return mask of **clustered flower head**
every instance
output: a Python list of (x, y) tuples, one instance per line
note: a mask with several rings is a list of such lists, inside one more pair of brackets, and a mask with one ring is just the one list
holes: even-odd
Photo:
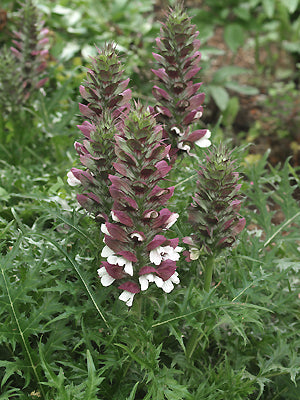
[(239, 180), (239, 174), (236, 170), (235, 161), (231, 157), (232, 152), (228, 151), (224, 146), (220, 145), (219, 147), (213, 147), (206, 157), (206, 164), (201, 166), (198, 172), (199, 178), (197, 182), (197, 190), (193, 198), (193, 201), (189, 209), (189, 220), (194, 232), (191, 236), (184, 238), (183, 242), (190, 246), (190, 250), (187, 256), (188, 261), (199, 258), (200, 250), (209, 255), (216, 254), (223, 248), (232, 246), (235, 241), (238, 234), (242, 231), (245, 226), (245, 218), (241, 218), (239, 212), (241, 205), (241, 197), (239, 193), (241, 186), (238, 182)]
[(184, 10), (182, 4), (176, 4), (174, 10), (170, 9), (165, 23), (162, 24), (160, 35), (156, 40), (156, 45), (159, 53), (152, 53), (160, 68), (151, 70), (159, 80), (159, 86), (155, 85), (153, 88), (153, 94), (157, 101), (157, 103), (152, 112), (156, 114), (156, 119), (164, 126), (164, 137), (167, 138), (172, 147), (172, 152), (180, 150), (190, 152), (191, 148), (195, 145), (202, 147), (208, 147), (211, 143), (209, 139), (211, 135), (210, 131), (206, 129), (193, 129), (193, 125), (201, 118), (203, 111), (202, 103), (204, 102), (205, 95), (200, 90), (202, 83), (195, 81), (200, 70), (199, 63), (201, 58), (201, 54), (198, 50), (200, 46), (200, 42), (197, 38), (199, 33)]
[(45, 75), (45, 71), (47, 64), (49, 38), (48, 37), (49, 30), (44, 27), (44, 21), (41, 21), (37, 10), (32, 0), (26, 0), (20, 11), (20, 29), (14, 33), (13, 47), (11, 47), (12, 57), (8, 56), (7, 51), (4, 51), (0, 61), (2, 71), (1, 75), (0, 94), (1, 99), (6, 93), (6, 108), (24, 105), (35, 91), (43, 86), (48, 79)]
[(137, 104), (124, 121), (124, 128), (116, 138), (115, 152), (117, 157), (114, 167), (116, 174), (108, 176), (111, 183), (109, 191), (113, 201), (111, 213), (112, 222), (107, 221), (102, 226), (105, 245), (101, 254), (107, 260), (102, 262), (98, 272), (102, 285), (107, 286), (117, 281), (122, 292), (119, 298), (131, 306), (135, 294), (147, 289), (150, 282), (154, 283), (168, 293), (179, 283), (176, 262), (179, 258), (179, 254), (182, 248), (178, 246), (179, 239), (168, 239), (162, 234), (176, 222), (178, 214), (170, 211), (164, 206), (173, 193), (174, 187), (163, 188), (158, 185), (159, 181), (163, 180), (171, 169), (166, 160), (170, 150), (170, 145), (166, 146), (162, 141), (162, 127), (157, 125), (155, 119), (144, 108)]
[(106, 220), (112, 205), (112, 199), (108, 190), (109, 182), (108, 176), (114, 172), (113, 165), (116, 158), (114, 146), (114, 137), (116, 133), (121, 134), (124, 128), (124, 120), (130, 109), (131, 90), (126, 88), (130, 79), (122, 79), (123, 72), (121, 64), (113, 44), (107, 44), (103, 50), (98, 49), (98, 55), (92, 61), (92, 66), (87, 72), (87, 78), (80, 87), (80, 93), (87, 104), (79, 104), (79, 108), (86, 120), (78, 126), (84, 137), (83, 143), (75, 142), (75, 148), (80, 157), (80, 161), (86, 169), (84, 170), (72, 168), (68, 175), (68, 183), (72, 186), (81, 186), (82, 192), (76, 196), (81, 206), (100, 220)]

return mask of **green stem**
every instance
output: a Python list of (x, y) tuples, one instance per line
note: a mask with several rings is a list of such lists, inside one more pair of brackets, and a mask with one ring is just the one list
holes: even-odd
[(207, 292), (209, 292), (212, 280), (212, 275), (214, 263), (214, 255), (211, 255), (207, 257), (205, 269), (204, 274), (204, 290)]
[(139, 321), (141, 321), (142, 317), (142, 308), (143, 298), (140, 293), (139, 295), (137, 295), (133, 302), (132, 308), (131, 309), (132, 313), (136, 316)]

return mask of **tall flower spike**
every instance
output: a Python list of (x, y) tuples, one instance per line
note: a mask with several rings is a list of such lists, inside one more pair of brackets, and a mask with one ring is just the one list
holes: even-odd
[(82, 143), (75, 142), (75, 147), (86, 170), (72, 168), (68, 175), (68, 183), (72, 186), (81, 186), (82, 193), (76, 197), (81, 206), (101, 220), (106, 220), (113, 202), (108, 190), (110, 182), (108, 176), (114, 172), (113, 163), (116, 159), (114, 148), (114, 137), (116, 133), (121, 134), (124, 128), (124, 119), (130, 108), (131, 90), (126, 88), (130, 79), (122, 80), (123, 70), (113, 44), (107, 44), (103, 50), (98, 49), (98, 55), (92, 61), (92, 67), (88, 70), (86, 79), (80, 87), (80, 93), (87, 104), (79, 104), (80, 111), (87, 120), (78, 126), (85, 138)]
[(104, 241), (106, 245), (103, 249), (101, 255), (108, 260), (101, 263), (98, 273), (102, 284), (106, 287), (116, 280), (120, 283), (119, 288), (123, 291), (119, 298), (131, 306), (135, 294), (147, 289), (151, 281), (168, 293), (174, 288), (174, 284), (179, 283), (176, 262), (179, 258), (179, 254), (182, 248), (178, 247), (178, 239), (167, 239), (162, 233), (171, 227), (177, 220), (178, 214), (170, 211), (164, 207), (168, 199), (173, 195), (174, 187), (162, 188), (157, 184), (167, 175), (171, 168), (165, 160), (171, 148), (162, 142), (162, 128), (156, 125), (155, 119), (138, 104), (124, 121), (125, 128), (121, 135), (116, 136), (116, 145), (115, 150), (117, 157), (114, 167), (118, 174), (109, 176), (111, 183), (109, 190), (114, 202), (111, 214), (113, 222), (107, 222), (101, 226), (105, 236)]
[(46, 62), (48, 55), (48, 29), (43, 27), (44, 23), (40, 18), (36, 8), (33, 4), (31, 0), (26, 0), (19, 12), (20, 14), (20, 30), (14, 33), (13, 47), (11, 47), (10, 52), (5, 48), (2, 49), (0, 56), (0, 106), (5, 112), (10, 113), (24, 105), (37, 89), (41, 88), (47, 80), (45, 76)]
[(45, 75), (45, 71), (47, 64), (48, 51), (47, 47), (49, 42), (48, 36), (49, 30), (44, 27), (44, 21), (41, 21), (37, 10), (32, 0), (26, 0), (20, 11), (21, 16), (20, 29), (18, 32), (14, 32), (15, 39), (13, 41), (14, 47), (11, 47), (11, 51), (15, 56), (17, 60), (18, 69), (17, 69), (21, 79), (20, 85), (17, 91), (18, 97), (16, 104), (21, 104), (26, 102), (33, 92), (43, 86), (46, 82), (48, 78)]
[(157, 101), (157, 104), (152, 111), (156, 115), (157, 121), (163, 125), (164, 129), (164, 137), (168, 138), (169, 142), (172, 146), (173, 151), (178, 149), (189, 152), (191, 148), (195, 145), (202, 147), (207, 147), (211, 144), (209, 139), (211, 134), (209, 130), (205, 129), (199, 129), (193, 130), (193, 125), (201, 118), (203, 110), (202, 104), (204, 100), (204, 93), (199, 92), (202, 83), (196, 82), (197, 75), (200, 70), (199, 63), (201, 58), (201, 54), (198, 50), (200, 46), (200, 42), (197, 38), (199, 33), (196, 29), (195, 25), (192, 25), (190, 19), (183, 9), (183, 4), (176, 4), (174, 10), (170, 9), (165, 23), (162, 24), (160, 35), (156, 40), (156, 46), (159, 53), (152, 53), (160, 68), (152, 71), (159, 80), (159, 86), (153, 86), (153, 94)]
[(217, 147), (213, 147), (206, 158), (206, 164), (201, 166), (198, 172), (199, 176), (197, 183), (197, 190), (193, 198), (193, 201), (189, 209), (189, 222), (193, 228), (193, 234), (189, 237), (184, 238), (184, 242), (190, 246), (190, 251), (188, 255), (188, 261), (198, 258), (200, 251), (203, 250), (206, 254), (216, 256), (221, 249), (232, 246), (236, 239), (236, 236), (242, 231), (245, 226), (245, 218), (240, 218), (239, 212), (241, 205), (241, 197), (238, 193), (242, 185), (238, 183), (240, 174), (236, 172), (235, 161), (231, 159), (231, 152), (227, 150), (224, 146)]

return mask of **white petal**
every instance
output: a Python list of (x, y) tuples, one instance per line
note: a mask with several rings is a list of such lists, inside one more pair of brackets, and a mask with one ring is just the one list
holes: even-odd
[(132, 238), (136, 237), (138, 241), (143, 241), (144, 239), (142, 235), (137, 232), (135, 232), (131, 234), (130, 237)]
[(126, 303), (127, 306), (130, 307), (132, 306), (134, 297), (135, 294), (133, 293), (131, 293), (131, 296)]
[(127, 261), (125, 265), (124, 271), (128, 274), (132, 276), (133, 276), (133, 269), (132, 262), (128, 261)]
[(170, 293), (174, 288), (174, 286), (170, 278), (168, 280), (164, 281), (162, 288), (166, 293)]
[(102, 267), (97, 270), (98, 275), (100, 276), (98, 277), (101, 277), (105, 274), (107, 274), (106, 268), (104, 266)]
[(101, 230), (103, 233), (108, 235), (111, 236), (109, 233), (105, 224), (101, 224)]
[(200, 111), (199, 111), (195, 114), (194, 119), (198, 119), (202, 117), (203, 113)]
[(113, 254), (113, 255), (108, 256), (107, 258), (107, 262), (113, 265), (116, 265), (118, 260), (118, 257)]
[(111, 211), (112, 220), (116, 222), (120, 222), (119, 218), (117, 217), (113, 211)]
[(161, 288), (163, 286), (164, 282), (160, 277), (156, 276), (154, 277), (154, 281), (157, 286), (157, 287)]
[(125, 290), (126, 291), (123, 291), (119, 297), (120, 300), (125, 302), (128, 307), (130, 307), (132, 305), (134, 296), (135, 294)]
[(174, 274), (168, 279), (171, 279), (172, 282), (176, 284), (179, 284), (180, 282), (180, 280), (178, 276), (178, 274), (175, 270)]
[(148, 274), (146, 275), (149, 282), (154, 282), (154, 275), (150, 273), (151, 274)]
[(163, 251), (162, 260), (169, 260), (167, 259), (174, 261), (178, 261), (180, 257), (179, 253), (175, 250), (177, 249), (173, 249), (173, 247), (169, 246), (165, 246), (164, 248), (163, 246)]
[(68, 180), (67, 178), (67, 183), (71, 186), (76, 186), (81, 185), (81, 184), (80, 180), (77, 179), (72, 172), (73, 171), (69, 171), (67, 174)]
[(196, 145), (202, 148), (207, 147), (209, 147), (211, 145), (211, 141), (208, 139), (211, 137), (211, 133), (208, 129), (206, 133), (201, 139), (200, 139), (195, 142)]
[(177, 147), (182, 150), (189, 152), (189, 151), (191, 148), (190, 146), (186, 144), (184, 145), (183, 146), (183, 142), (179, 142)]
[(160, 246), (155, 249), (150, 251), (150, 261), (156, 265), (160, 265), (160, 264), (162, 260), (161, 252), (161, 248)]
[(169, 229), (177, 220), (179, 216), (179, 214), (177, 213), (173, 213), (169, 218), (167, 221), (167, 225), (166, 225), (165, 229)]
[(150, 273), (148, 274), (146, 274), (139, 277), (140, 284), (141, 286), (141, 290), (143, 291), (147, 289), (149, 285), (149, 282), (154, 282), (154, 275)]
[(141, 285), (141, 290), (143, 291), (147, 290), (149, 286), (149, 282), (146, 276), (147, 275), (143, 275), (139, 277), (140, 287)]
[(175, 248), (175, 251), (179, 253), (180, 252), (184, 249), (183, 248), (178, 246)]
[(115, 279), (111, 277), (108, 273), (107, 273), (103, 275), (101, 279), (101, 284), (106, 287), (111, 285), (115, 280)]
[(180, 129), (174, 126), (174, 127), (171, 128), (171, 131), (173, 131), (177, 134), (180, 135), (181, 131), (180, 133)]
[(200, 250), (197, 248), (191, 248), (190, 251), (190, 259), (192, 260), (196, 260), (198, 259), (200, 254)]
[(106, 258), (114, 254), (113, 250), (111, 250), (107, 245), (102, 249), (101, 256), (102, 257), (106, 257)]

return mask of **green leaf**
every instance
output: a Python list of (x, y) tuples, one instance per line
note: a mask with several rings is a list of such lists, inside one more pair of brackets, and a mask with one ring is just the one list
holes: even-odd
[(144, 358), (142, 358), (138, 356), (131, 350), (126, 346), (122, 344), (118, 343), (115, 343), (115, 346), (117, 346), (121, 348), (127, 352), (131, 357), (134, 360), (144, 368), (151, 370), (152, 368), (151, 364)]
[(91, 354), (89, 350), (87, 350), (87, 360), (88, 374), (88, 378), (86, 384), (85, 400), (94, 400), (96, 397), (98, 389), (99, 384), (105, 379), (100, 377), (99, 377), (96, 371), (95, 367)]
[(209, 89), (212, 97), (217, 105), (221, 111), (224, 111), (227, 107), (229, 100), (229, 96), (226, 90), (221, 86), (210, 86)]
[(0, 201), (9, 201), (10, 197), (9, 193), (4, 189), (5, 188), (0, 187)]
[(275, 1), (273, 0), (264, 0), (262, 1), (263, 7), (265, 12), (268, 17), (268, 18), (272, 18), (274, 14), (275, 6)]
[(217, 70), (213, 77), (213, 82), (219, 84), (225, 82), (234, 76), (244, 74), (248, 72), (249, 72), (249, 70), (245, 68), (236, 66), (225, 66)]
[(224, 32), (224, 38), (226, 43), (232, 52), (233, 50), (234, 54), (240, 46), (241, 47), (244, 43), (246, 34), (244, 28), (240, 25), (236, 23), (233, 23), (226, 26)]
[(287, 8), (290, 13), (294, 13), (296, 10), (298, 6), (299, 2), (299, 0), (281, 0), (282, 4)]
[(135, 400), (135, 395), (138, 387), (139, 381), (134, 385), (134, 386), (131, 392), (129, 397), (125, 400)]
[(226, 88), (230, 89), (241, 94), (248, 95), (256, 95), (260, 92), (259, 91), (256, 87), (245, 85), (240, 85), (239, 83), (235, 82), (229, 82), (225, 84)]

